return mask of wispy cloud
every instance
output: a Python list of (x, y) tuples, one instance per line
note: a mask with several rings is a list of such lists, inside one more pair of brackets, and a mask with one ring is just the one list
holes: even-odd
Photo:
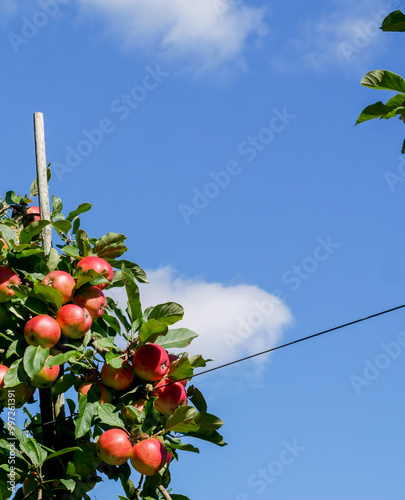
[(366, 66), (377, 53), (382, 50), (385, 44), (382, 33), (379, 29), (382, 21), (387, 14), (399, 6), (399, 2), (383, 2), (379, 0), (362, 0), (355, 2), (351, 0), (333, 2), (327, 12), (311, 18), (303, 20), (297, 27), (298, 36), (292, 38), (271, 62), (280, 69), (307, 68), (319, 71), (335, 66), (359, 65)]
[[(200, 335), (189, 345), (188, 353), (202, 354), (207, 358), (213, 359), (216, 364), (226, 362), (273, 347), (282, 339), (284, 328), (291, 324), (293, 318), (289, 309), (283, 302), (264, 290), (254, 285), (242, 284), (229, 286), (219, 283), (209, 283), (201, 279), (188, 279), (180, 277), (170, 266), (156, 270), (147, 272), (150, 284), (141, 286), (141, 299), (143, 308), (171, 301), (180, 303), (185, 309), (184, 319), (173, 327), (183, 326), (196, 332)], [(125, 297), (121, 289), (112, 289), (110, 295), (124, 306)]]
[(232, 62), (243, 64), (243, 51), (251, 37), (260, 37), (267, 31), (263, 20), (264, 9), (243, 6), (242, 1), (228, 0), (195, 0), (191, 2), (187, 0), (149, 0), (145, 2), (141, 0), (78, 0), (84, 10), (89, 13), (100, 12), (105, 16), (109, 28), (120, 35), (127, 45), (156, 51), (167, 60), (180, 61), (195, 71), (202, 71), (214, 69)]

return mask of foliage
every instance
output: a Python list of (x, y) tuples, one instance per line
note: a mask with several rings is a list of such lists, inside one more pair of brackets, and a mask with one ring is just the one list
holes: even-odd
[[(51, 221), (35, 221), (33, 215), (27, 215), (27, 206), (33, 201), (27, 195), (23, 197), (9, 191), (0, 203), (0, 266), (10, 267), (19, 276), (20, 284), (8, 286), (14, 294), (0, 304), (0, 364), (8, 367), (0, 393), (2, 417), (0, 421), (0, 500), (10, 498), (15, 484), (17, 500), (24, 498), (63, 499), (89, 499), (87, 492), (104, 479), (120, 481), (124, 493), (119, 499), (163, 499), (162, 487), (167, 488), (170, 482), (169, 463), (153, 476), (141, 477), (137, 488), (129, 478), (133, 471), (128, 463), (117, 466), (108, 465), (99, 458), (95, 444), (102, 433), (110, 428), (120, 428), (127, 432), (132, 444), (151, 436), (158, 438), (177, 461), (179, 451), (199, 452), (197, 448), (182, 439), (187, 437), (203, 439), (221, 446), (225, 444), (218, 430), (222, 424), (221, 420), (207, 412), (207, 405), (201, 392), (193, 386), (188, 387), (188, 403), (175, 409), (171, 415), (160, 415), (154, 406), (153, 384), (136, 378), (123, 392), (109, 388), (112, 398), (110, 403), (100, 403), (101, 388), (95, 383), (85, 395), (77, 393), (83, 382), (100, 382), (101, 367), (106, 363), (117, 368), (130, 361), (140, 346), (153, 342), (169, 350), (175, 348), (185, 349), (198, 334), (184, 328), (172, 328), (184, 315), (183, 307), (175, 302), (160, 304), (142, 311), (139, 284), (148, 283), (146, 273), (136, 263), (120, 258), (127, 250), (124, 235), (110, 232), (99, 238), (90, 237), (81, 226), (80, 215), (90, 210), (92, 204), (84, 203), (64, 217), (62, 200), (53, 195)], [(58, 343), (51, 348), (26, 344), (24, 326), (30, 318), (43, 314), (55, 318), (62, 304), (61, 293), (52, 287), (41, 283), (45, 276), (55, 270), (65, 271), (76, 279), (76, 294), (90, 287), (109, 284), (105, 276), (94, 271), (79, 272), (77, 263), (85, 256), (103, 257), (114, 269), (114, 276), (107, 289), (122, 288), (128, 297), (125, 311), (111, 297), (107, 297), (107, 307), (103, 315), (93, 320), (91, 328), (81, 339), (71, 339), (62, 334)], [(207, 360), (183, 352), (171, 363), (168, 381), (191, 380), (195, 368), (205, 366)], [(51, 394), (55, 405), (55, 421), (48, 424), (54, 438), (46, 443), (46, 426), (42, 426), (41, 414), (32, 415), (28, 409), (39, 392), (42, 399)], [(51, 389), (41, 389), (32, 396), (31, 380), (44, 368), (57, 365), (62, 369)], [(41, 231), (50, 223), (62, 242), (45, 257), (41, 239)], [(15, 408), (21, 407), (26, 416), (24, 430), (15, 426)], [(7, 400), (19, 387), (30, 388), (29, 396)], [(31, 197), (38, 193), (35, 181), (31, 188)], [(147, 401), (141, 409), (131, 403)], [(180, 494), (172, 497), (187, 499)], [(17, 487), (24, 482), (24, 490)]]
[[(392, 118), (399, 115), (401, 120), (405, 122), (405, 80), (400, 76), (387, 70), (374, 70), (366, 74), (362, 79), (360, 83), (365, 87), (383, 90), (388, 90), (398, 92), (385, 103), (379, 101), (366, 107), (361, 113), (356, 121), (356, 125), (375, 118), (386, 119)], [(387, 32), (405, 32), (405, 16), (401, 11), (397, 10), (389, 14), (382, 22), (381, 30)], [(404, 140), (401, 153), (405, 154), (405, 140)]]

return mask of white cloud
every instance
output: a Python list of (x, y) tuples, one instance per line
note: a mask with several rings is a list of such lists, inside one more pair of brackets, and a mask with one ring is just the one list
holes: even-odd
[(366, 66), (376, 54), (386, 44), (382, 33), (379, 28), (384, 17), (395, 8), (395, 2), (388, 3), (377, 0), (362, 0), (355, 2), (350, 0), (335, 2), (336, 7), (320, 16), (304, 20), (298, 27), (298, 36), (289, 41), (282, 52), (273, 59), (273, 63), (280, 68), (307, 67), (316, 70), (321, 70), (336, 65), (343, 65), (347, 66), (353, 64)]
[[(271, 348), (280, 342), (283, 336), (283, 329), (292, 322), (292, 315), (289, 309), (283, 302), (259, 287), (245, 284), (226, 286), (220, 283), (208, 283), (201, 279), (187, 279), (179, 277), (170, 267), (147, 272), (150, 284), (140, 285), (142, 308), (167, 302), (177, 302), (185, 308), (184, 319), (173, 327), (187, 327), (200, 335), (190, 345), (186, 352), (202, 355), (215, 361), (212, 366)], [(124, 306), (124, 292), (120, 289), (112, 289), (110, 295)], [(265, 357), (254, 358), (263, 361)]]
[(165, 59), (186, 61), (193, 69), (202, 71), (224, 65), (232, 61), (243, 64), (240, 56), (250, 36), (261, 36), (266, 32), (263, 20), (264, 9), (245, 7), (241, 0), (164, 0), (98, 0), (78, 0), (87, 13), (100, 12), (106, 17), (108, 26), (122, 37), (128, 45), (156, 49)]

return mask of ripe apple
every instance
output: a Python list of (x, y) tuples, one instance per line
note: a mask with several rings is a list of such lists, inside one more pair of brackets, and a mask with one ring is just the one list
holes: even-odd
[(154, 402), (155, 409), (160, 413), (167, 416), (172, 414), (179, 406), (184, 406), (187, 402), (187, 394), (183, 385), (179, 382), (172, 382), (168, 379), (163, 379), (155, 385), (153, 392), (153, 396), (157, 396), (157, 398)]
[(123, 465), (131, 457), (132, 449), (132, 445), (128, 435), (124, 430), (114, 428), (106, 431), (100, 436), (97, 445), (97, 453), (100, 459), (110, 465)]
[[(111, 403), (113, 398), (112, 395), (111, 391), (108, 390), (101, 382), (97, 381), (96, 382), (101, 391), (100, 404), (107, 403)], [(88, 393), (92, 386), (94, 382), (90, 381), (89, 382), (85, 382), (81, 384), (78, 390), (79, 395), (80, 394), (85, 395)]]
[(42, 282), (44, 284), (51, 286), (62, 294), (63, 298), (63, 304), (65, 304), (73, 298), (76, 286), (75, 280), (68, 272), (58, 270), (54, 270), (46, 275)]
[(21, 283), (20, 279), (14, 271), (10, 267), (4, 266), (0, 266), (0, 302), (2, 303), (7, 301), (11, 299), (15, 295), (14, 291), (9, 289), (9, 285), (18, 285)]
[(7, 392), (4, 388), (4, 379), (5, 375), (9, 369), (10, 368), (4, 365), (0, 365), (0, 400), (2, 400), (5, 398), (7, 398)]
[(6, 323), (8, 314), (7, 313), (7, 309), (1, 303), (0, 305), (0, 328), (4, 326)]
[(60, 327), (63, 334), (69, 338), (76, 339), (83, 337), (90, 328), (93, 320), (88, 310), (76, 304), (66, 304), (59, 309), (56, 318), (56, 320)]
[(45, 348), (51, 348), (55, 346), (59, 340), (61, 334), (61, 330), (59, 325), (55, 319), (48, 315), (43, 314), (41, 315), (35, 316), (27, 322), (24, 328), (24, 336), (28, 344), (36, 346), (40, 345)]
[[(136, 422), (138, 422), (136, 418), (132, 416), (132, 413), (131, 413), (123, 406), (121, 410), (121, 415), (124, 421), (127, 425), (131, 425)], [(133, 406), (140, 412), (142, 411), (146, 402), (145, 398), (140, 400), (133, 402), (129, 405), (126, 406)]]
[(89, 312), (93, 320), (103, 315), (107, 304), (106, 298), (103, 292), (99, 289), (95, 287), (89, 287), (79, 291), (73, 298), (73, 303), (82, 307), (85, 307)]
[[(93, 256), (87, 256), (80, 260), (77, 265), (77, 269), (81, 269), (82, 271), (93, 270), (102, 275), (110, 282), (111, 282), (114, 276), (114, 272), (112, 266), (104, 259), (99, 257)], [(101, 290), (105, 289), (108, 285), (108, 283), (101, 283), (95, 287)]]
[(134, 377), (134, 373), (131, 364), (126, 361), (125, 360), (121, 368), (116, 368), (106, 363), (104, 364), (101, 371), (101, 379), (104, 384), (118, 391), (122, 391), (128, 388), (132, 384)]
[(169, 358), (165, 349), (157, 344), (151, 343), (140, 346), (135, 352), (133, 359), (133, 368), (136, 376), (144, 381), (153, 382), (160, 380), (165, 376), (166, 376), (169, 370)]
[(29, 218), (29, 220), (30, 222), (37, 221), (41, 220), (40, 213), (40, 208), (37, 206), (29, 206), (31, 207), (27, 208), (27, 215), (31, 216)]
[(132, 448), (132, 453), (130, 459), (132, 465), (135, 470), (141, 474), (148, 476), (152, 476), (162, 468), (167, 462), (167, 452), (163, 444), (157, 438), (150, 438), (137, 442)]
[[(45, 365), (39, 372), (31, 381), (32, 385), (40, 389), (46, 388), (50, 388), (56, 380), (59, 375), (60, 369), (60, 365), (56, 365), (49, 368)], [(53, 356), (48, 356), (48, 359), (52, 357)]]

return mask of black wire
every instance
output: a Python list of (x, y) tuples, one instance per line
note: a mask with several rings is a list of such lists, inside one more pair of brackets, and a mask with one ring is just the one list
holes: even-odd
[[(405, 304), (373, 314), (366, 317), (355, 320), (317, 333), (304, 337), (295, 340), (257, 353), (220, 365), (216, 367), (193, 374), (192, 378), (218, 370), (259, 356), (299, 343), (346, 327), (375, 318), (382, 315), (390, 313), (405, 307)], [(56, 420), (42, 424), (36, 424), (28, 426), (27, 429), (28, 430), (41, 426), (57, 422)], [(170, 385), (181, 380), (189, 380), (186, 378), (175, 381), (172, 381), (165, 385)], [(73, 418), (79, 414), (75, 413), (65, 419), (66, 420)]]
[(359, 319), (322, 331), (287, 343), (254, 354), (235, 360), (201, 372), (194, 374), (192, 378), (230, 366), (271, 352), (280, 349), (317, 337), (333, 331), (334, 331), (380, 316), (400, 309), (405, 307), (405, 304), (402, 305)]

